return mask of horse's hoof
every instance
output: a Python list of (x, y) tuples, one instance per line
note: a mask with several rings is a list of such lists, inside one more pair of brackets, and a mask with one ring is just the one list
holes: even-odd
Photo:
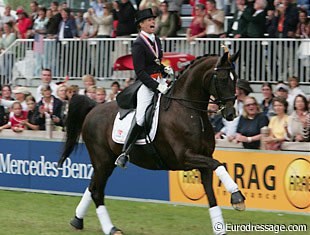
[(76, 229), (81, 230), (83, 229), (83, 219), (79, 219), (79, 218), (75, 216), (72, 220), (71, 218), (70, 225)]
[(245, 199), (244, 195), (240, 192), (242, 191), (239, 191), (232, 193), (231, 197), (231, 201), (232, 207), (236, 210), (241, 211), (245, 210), (245, 202), (244, 204)]
[(124, 234), (123, 231), (115, 227), (114, 226), (111, 230), (109, 235), (123, 235)]

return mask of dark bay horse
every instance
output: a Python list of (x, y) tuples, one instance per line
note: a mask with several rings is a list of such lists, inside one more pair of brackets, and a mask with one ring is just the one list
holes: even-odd
[[(227, 191), (231, 193), (231, 202), (235, 209), (244, 210), (244, 197), (239, 190), (237, 185), (231, 178), (222, 164), (212, 157), (215, 147), (214, 133), (206, 112), (210, 96), (215, 97), (214, 101), (220, 105), (222, 114), (227, 120), (233, 120), (235, 113), (234, 109), (236, 78), (233, 63), (239, 56), (239, 52), (233, 55), (225, 52), (223, 56), (213, 55), (207, 55), (196, 59), (186, 68), (173, 85), (170, 91), (162, 97), (160, 109), (158, 130), (153, 143), (163, 164), (158, 164), (158, 159), (147, 152), (143, 146), (135, 146), (130, 155), (130, 162), (144, 168), (154, 170), (187, 170), (198, 169), (201, 174), (201, 178), (210, 206), (209, 210), (214, 234), (225, 234), (225, 228), (221, 210), (217, 205), (212, 185), (212, 176), (214, 171), (225, 187)], [(76, 210), (76, 217), (71, 221), (71, 225), (78, 229), (83, 229), (83, 218), (92, 200), (95, 202), (97, 214), (105, 234), (123, 234), (121, 230), (115, 227), (112, 223), (104, 203), (104, 192), (107, 181), (115, 168), (114, 161), (121, 152), (122, 146), (112, 141), (112, 130), (115, 117), (118, 111), (117, 102), (112, 102), (96, 106), (88, 97), (78, 95), (73, 97), (70, 103), (67, 124), (67, 136), (64, 150), (59, 162), (60, 167), (75, 147), (81, 133), (89, 154), (94, 170), (94, 174), (89, 186), (86, 190), (82, 199)], [(222, 223), (222, 229), (217, 228), (218, 223)]]

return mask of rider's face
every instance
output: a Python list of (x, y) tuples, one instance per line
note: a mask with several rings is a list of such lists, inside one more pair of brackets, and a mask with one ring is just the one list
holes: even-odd
[(147, 33), (151, 34), (155, 32), (155, 18), (150, 18), (143, 20), (140, 24), (141, 30), (142, 30)]

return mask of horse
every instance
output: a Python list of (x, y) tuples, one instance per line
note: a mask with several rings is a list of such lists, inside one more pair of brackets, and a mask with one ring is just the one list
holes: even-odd
[[(213, 102), (217, 103), (224, 118), (228, 120), (233, 120), (235, 116), (234, 104), (235, 100), (235, 91), (237, 76), (234, 70), (234, 63), (239, 56), (239, 51), (231, 56), (227, 51), (222, 56), (216, 55), (207, 55), (197, 58), (180, 73), (168, 93), (162, 96), (160, 102), (158, 128), (153, 144), (158, 156), (151, 154), (142, 146), (135, 145), (130, 154), (130, 162), (140, 167), (152, 170), (189, 170), (198, 169), (201, 174), (201, 180), (209, 202), (209, 210), (214, 234), (226, 234), (221, 208), (217, 206), (212, 184), (213, 170), (225, 187), (227, 191), (231, 193), (231, 204), (237, 210), (245, 210), (245, 198), (222, 164), (212, 157), (215, 147), (215, 141), (213, 129), (208, 119), (207, 110), (210, 96), (214, 97)], [(90, 204), (93, 200), (96, 206), (96, 211), (104, 234), (124, 234), (122, 230), (113, 225), (110, 218), (104, 202), (104, 192), (107, 181), (116, 167), (114, 163), (117, 157), (121, 153), (122, 145), (114, 142), (111, 137), (114, 120), (118, 112), (118, 106), (116, 102), (112, 102), (96, 105), (86, 96), (75, 95), (70, 102), (66, 127), (66, 139), (63, 151), (58, 163), (60, 167), (75, 148), (81, 133), (89, 154), (94, 171), (93, 176), (77, 208), (75, 217), (71, 220), (70, 224), (77, 229), (84, 229), (83, 219)], [(215, 227), (218, 223), (222, 223), (222, 228)]]

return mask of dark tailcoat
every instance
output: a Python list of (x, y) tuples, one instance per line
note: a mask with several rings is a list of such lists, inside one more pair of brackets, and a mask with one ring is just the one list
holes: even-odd
[[(152, 51), (142, 38), (141, 39), (142, 35), (139, 35), (135, 41), (134, 42), (132, 48), (132, 53), (134, 69), (137, 76), (137, 80), (139, 80), (145, 85), (149, 88), (155, 91), (158, 86), (159, 83), (157, 81), (150, 77), (151, 74), (162, 73), (163, 73), (164, 66), (160, 65), (155, 62), (156, 58), (156, 57)], [(161, 43), (159, 38), (155, 36), (155, 40), (157, 44), (159, 52), (159, 58), (160, 62), (163, 56), (163, 55)]]

